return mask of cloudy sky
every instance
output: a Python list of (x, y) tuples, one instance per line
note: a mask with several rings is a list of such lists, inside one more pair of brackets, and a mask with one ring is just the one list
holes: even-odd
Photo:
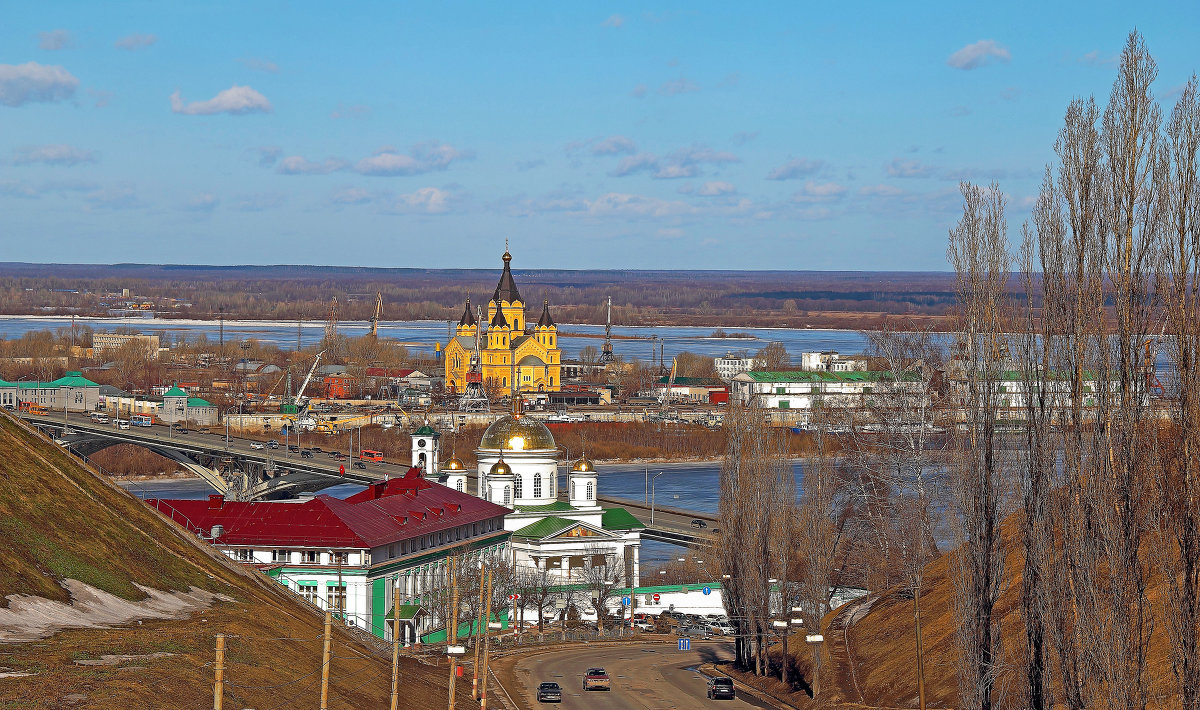
[(945, 234), (957, 217), (959, 180), (998, 181), (1010, 198), (1012, 228), (1024, 218), (1068, 101), (1078, 95), (1107, 96), (1126, 34), (1137, 27), (1160, 64), (1157, 92), (1167, 102), (1200, 64), (1195, 48), (1200, 2), (966, 3), (667, 3), (380, 3), (345, 12), (337, 3), (165, 3), (113, 1), (102, 3), (8, 3), (0, 35), (0, 261), (337, 264), (430, 267), (494, 267), (506, 237), (521, 268), (945, 269)]

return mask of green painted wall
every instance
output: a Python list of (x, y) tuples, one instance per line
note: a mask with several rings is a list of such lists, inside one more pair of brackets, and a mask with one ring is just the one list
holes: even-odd
[(381, 638), (385, 638), (386, 594), (386, 581), (383, 577), (372, 581), (370, 617), (371, 621), (371, 632)]

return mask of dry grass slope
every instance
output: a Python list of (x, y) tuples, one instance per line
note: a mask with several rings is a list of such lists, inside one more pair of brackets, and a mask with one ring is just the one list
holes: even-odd
[[(70, 597), (60, 583), (75, 578), (124, 599), (139, 600), (145, 595), (135, 584), (158, 590), (185, 590), (193, 586), (232, 598), (182, 620), (155, 620), (109, 628), (83, 628), (64, 631), (37, 642), (0, 644), (0, 672), (33, 674), (0, 679), (0, 708), (212, 708), (213, 652), (216, 633), (229, 634), (226, 678), (231, 684), (225, 707), (263, 707), (316, 706), (321, 664), (322, 615), (265, 577), (227, 561), (102, 477), (75, 462), (54, 445), (0, 415), (0, 519), (5, 543), (0, 546), (0, 596), (27, 594), (65, 601)], [(390, 691), (390, 654), (340, 631), (334, 634), (330, 708), (382, 707)], [(443, 673), (406, 658), (401, 670), (406, 708), (439, 708), (447, 688)], [(80, 664), (103, 657), (125, 655), (108, 665)]]

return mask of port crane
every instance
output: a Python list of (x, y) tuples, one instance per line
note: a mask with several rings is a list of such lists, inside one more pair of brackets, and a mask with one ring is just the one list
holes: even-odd
[(337, 336), (338, 310), (338, 302), (335, 296), (331, 302), (330, 308), (328, 312), (325, 329), (325, 338), (327, 345), (333, 343)]
[(611, 319), (612, 301), (611, 295), (607, 297), (607, 309), (605, 333), (605, 339), (603, 344), (599, 362), (606, 365), (615, 362), (615, 357), (611, 340)]
[(283, 406), (282, 411), (286, 414), (295, 415), (287, 418), (294, 422), (298, 427), (312, 429), (316, 424), (315, 420), (308, 415), (311, 399), (303, 395), (317, 368), (324, 351), (320, 351), (316, 356), (309, 371), (294, 398)]
[(459, 397), (458, 410), (464, 412), (490, 412), (490, 402), (482, 382), (481, 353), (481, 333), (483, 318), (481, 309), (476, 305), (476, 323), (474, 348), (470, 358), (470, 362), (466, 376), (466, 382), (463, 394)]
[(374, 311), (372, 316), (370, 319), (370, 329), (368, 335), (372, 338), (377, 338), (378, 325), (382, 315), (383, 301), (381, 292), (377, 292), (377, 294)]

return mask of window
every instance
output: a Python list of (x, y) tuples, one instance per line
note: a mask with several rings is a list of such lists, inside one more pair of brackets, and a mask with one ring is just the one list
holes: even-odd
[(319, 553), (315, 551), (301, 551), (301, 562), (308, 564), (319, 564)]
[(570, 481), (570, 498), (573, 499), (576, 497), (576, 485), (574, 481)]
[(300, 581), (298, 589), (299, 593), (302, 598), (315, 606), (319, 605), (319, 589), (316, 582), (308, 582)]
[(519, 474), (515, 476), (514, 493), (516, 498), (523, 498), (523, 476)]
[(349, 563), (349, 552), (336, 552), (330, 554), (330, 564), (339, 565), (345, 565)]
[(235, 550), (234, 558), (239, 561), (244, 562), (249, 562), (253, 561), (253, 550), (244, 548)]
[(535, 472), (533, 479), (533, 498), (541, 498), (543, 494), (542, 491), (542, 474), (539, 472)]
[(778, 402), (778, 409), (790, 409), (790, 401), (786, 400), (782, 400)]
[(592, 482), (588, 482), (586, 488), (586, 497), (588, 500), (592, 500), (594, 496), (594, 485)]
[(464, 482), (462, 478), (459, 478), (456, 483), (456, 490), (460, 492), (464, 491), (463, 490)]
[(285, 563), (290, 561), (290, 551), (281, 549), (272, 550), (272, 562)]
[(503, 505), (509, 506), (511, 502), (510, 493), (510, 487), (506, 485), (503, 489)]
[(331, 583), (327, 588), (327, 608), (333, 611), (344, 611), (346, 608), (346, 584), (337, 585)]

